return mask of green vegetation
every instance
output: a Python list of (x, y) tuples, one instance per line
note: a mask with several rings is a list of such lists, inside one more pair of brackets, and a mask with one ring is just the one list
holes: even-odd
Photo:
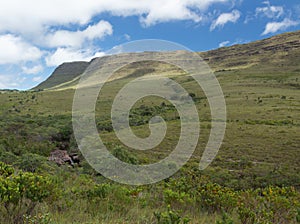
[(41, 83), (32, 90), (38, 91), (46, 89), (50, 89), (61, 84), (66, 83), (72, 81), (80, 76), (85, 70), (88, 67), (89, 63), (87, 62), (73, 62), (69, 63), (64, 63), (58, 67), (57, 67), (53, 73), (48, 79)]
[[(106, 83), (99, 96), (96, 107), (96, 121), (100, 136), (109, 150), (122, 161), (133, 164), (147, 164), (156, 162), (166, 157), (177, 144), (180, 131), (180, 121), (175, 108), (163, 99), (158, 97), (147, 97), (139, 100), (131, 110), (129, 121), (134, 133), (141, 138), (150, 135), (148, 121), (157, 114), (167, 121), (168, 130), (163, 142), (152, 150), (136, 151), (128, 148), (117, 139), (111, 124), (110, 111), (114, 97), (123, 86), (135, 78), (144, 75), (154, 76), (166, 75), (185, 87), (194, 101), (198, 110), (201, 123), (201, 135), (196, 149), (190, 161), (172, 177), (153, 185), (136, 187), (118, 184), (110, 181), (94, 171), (80, 153), (72, 131), (71, 112), (74, 89), (79, 73), (68, 72), (71, 76), (64, 79), (55, 74), (44, 86), (54, 90), (34, 91), (0, 91), (0, 223), (41, 223), (45, 224), (78, 223), (156, 223), (166, 224), (199, 223), (237, 224), (272, 223), (300, 223), (300, 138), (300, 93), (299, 41), (299, 32), (281, 35), (259, 42), (225, 48), (201, 54), (212, 66), (223, 89), (227, 105), (227, 126), (225, 138), (217, 157), (205, 171), (198, 170), (198, 164), (210, 134), (211, 120), (209, 105), (205, 96), (193, 79), (178, 69), (163, 63), (156, 63), (152, 70), (153, 62), (134, 63), (121, 69), (110, 82)], [(81, 163), (73, 168), (68, 165), (58, 166), (46, 158), (56, 149), (66, 150), (70, 153), (78, 153)]]

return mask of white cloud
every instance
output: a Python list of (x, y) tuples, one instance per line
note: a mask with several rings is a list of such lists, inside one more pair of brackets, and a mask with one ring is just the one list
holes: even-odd
[(22, 68), (22, 72), (26, 74), (36, 74), (42, 71), (43, 71), (43, 66), (39, 65), (35, 65), (37, 66), (34, 66), (30, 68), (26, 66), (23, 66)]
[(89, 26), (86, 29), (82, 31), (75, 31), (75, 32), (64, 30), (59, 30), (52, 34), (48, 34), (45, 39), (44, 42), (47, 46), (52, 47), (81, 47), (81, 46), (86, 40), (91, 41), (95, 39), (100, 39), (107, 35), (111, 35), (113, 33), (113, 29), (110, 23), (106, 21), (101, 21), (95, 25)]
[(86, 50), (86, 51), (69, 48), (58, 48), (54, 53), (46, 57), (46, 62), (47, 66), (57, 66), (63, 63), (63, 62), (82, 61), (89, 61), (93, 58), (97, 57), (104, 56), (104, 52), (98, 52), (94, 53), (94, 52), (90, 50)]
[(128, 41), (130, 41), (131, 40), (131, 36), (128, 34), (124, 34), (124, 38)]
[(286, 18), (281, 22), (271, 22), (267, 24), (263, 33), (262, 34), (262, 35), (266, 35), (272, 33), (276, 33), (276, 32), (288, 29), (290, 27), (299, 25), (299, 23), (298, 21), (294, 21), (287, 18)]
[(15, 77), (14, 75), (0, 74), (0, 89), (11, 89), (19, 87), (20, 85), (24, 80), (25, 79), (20, 79), (20, 77)]
[(160, 22), (166, 22), (174, 20), (191, 20), (195, 22), (200, 22), (203, 18), (187, 7), (185, 2), (183, 1), (165, 0), (163, 5), (162, 3), (161, 5), (161, 1), (153, 1), (153, 4), (150, 6), (148, 14), (144, 17), (140, 17), (142, 18), (140, 20), (143, 25), (148, 26), (154, 25)]
[(264, 7), (260, 7), (256, 8), (256, 16), (260, 15), (258, 14), (263, 14), (265, 16), (269, 18), (280, 18), (283, 14), (284, 16), (284, 8), (281, 6), (276, 6), (270, 5), (270, 3), (269, 1), (265, 1), (267, 2), (263, 2), (268, 6)]
[(42, 57), (43, 53), (36, 47), (26, 42), (20, 37), (15, 36), (10, 34), (5, 34), (7, 35), (0, 35), (0, 64), (16, 64), (22, 62), (34, 61), (39, 59)]
[(120, 0), (84, 0), (86, 1), (78, 0), (28, 0), (11, 0), (9, 1), (0, 1), (0, 31), (8, 31), (26, 34), (31, 33), (39, 33), (43, 31), (45, 27), (57, 25), (79, 24), (83, 25), (89, 23), (92, 17), (101, 13), (107, 12), (113, 15), (121, 16), (140, 15), (141, 21), (144, 25), (152, 25), (159, 22), (164, 22), (174, 20), (191, 20), (198, 22), (201, 18), (200, 12), (204, 11), (211, 5), (215, 3), (220, 3), (231, 2), (231, 0), (187, 0), (183, 1), (179, 0), (132, 0), (128, 1)]
[[(158, 23), (182, 20), (189, 20), (197, 23), (202, 21), (205, 16), (207, 10), (211, 5), (216, 4), (230, 3), (234, 0), (131, 0), (127, 1), (121, 0), (63, 0), (12, 0), (6, 1), (2, 0), (0, 4), (0, 65), (8, 65), (13, 64), (16, 71), (31, 74), (38, 74), (43, 68), (36, 66), (31, 67), (27, 65), (34, 65), (44, 63), (48, 66), (56, 66), (66, 61), (89, 60), (94, 57), (99, 56), (103, 56), (104, 52), (97, 52), (93, 45), (95, 40), (99, 40), (113, 33), (113, 27), (108, 21), (101, 21), (96, 24), (88, 25), (92, 23), (94, 18), (101, 16), (101, 13), (107, 13), (113, 16), (137, 16), (141, 24), (146, 27), (154, 25)], [(5, 75), (0, 76), (0, 86), (8, 86), (7, 84), (3, 84)], [(10, 78), (6, 83), (13, 83), (17, 81)], [(129, 36), (126, 35), (123, 37), (129, 40)], [(15, 77), (19, 76), (15, 73)]]
[[(10, 33), (17, 38), (17, 36), (26, 39), (28, 44), (25, 52), (31, 54), (26, 56), (31, 60), (39, 58), (41, 53), (39, 49), (31, 45), (42, 47), (59, 48), (75, 48), (80, 49), (82, 44), (107, 35), (111, 35), (113, 31), (111, 24), (105, 21), (101, 21), (97, 24), (88, 27), (84, 30), (80, 29), (90, 23), (93, 17), (102, 13), (108, 13), (114, 16), (130, 16), (134, 15), (139, 17), (141, 22), (144, 26), (148, 26), (163, 22), (178, 20), (191, 20), (195, 22), (201, 21), (203, 13), (212, 5), (218, 3), (229, 3), (233, 0), (163, 0), (132, 0), (128, 1), (120, 0), (84, 0), (86, 1), (78, 0), (42, 0), (11, 0), (9, 1), (0, 1), (0, 33)], [(15, 51), (2, 51), (7, 48), (1, 48), (2, 55), (7, 59), (1, 61), (1, 63), (16, 63), (20, 62), (19, 57), (25, 57), (24, 55), (9, 53)], [(72, 25), (78, 27), (78, 31), (70, 31), (65, 28)], [(56, 30), (57, 27), (65, 27), (61, 30)]]
[(223, 41), (225, 42), (221, 42), (219, 45), (219, 47), (223, 47), (227, 46), (230, 42), (231, 41)]
[(210, 28), (211, 31), (215, 29), (215, 28), (219, 26), (222, 27), (227, 23), (229, 22), (236, 23), (240, 17), (241, 15), (241, 14), (238, 10), (234, 10), (230, 13), (224, 13), (219, 16), (212, 24)]

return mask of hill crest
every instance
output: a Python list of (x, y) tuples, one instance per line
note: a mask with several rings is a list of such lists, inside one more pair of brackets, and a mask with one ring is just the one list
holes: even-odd
[[(239, 44), (228, 47), (224, 47), (204, 52), (199, 52), (199, 54), (209, 65), (215, 72), (223, 72), (235, 70), (242, 71), (248, 71), (252, 73), (263, 72), (284, 72), (288, 71), (293, 72), (300, 72), (300, 67), (299, 63), (300, 57), (300, 31), (295, 31), (278, 35), (265, 39), (245, 44)], [(34, 90), (56, 90), (75, 87), (84, 71), (89, 66), (90, 62), (78, 61), (80, 62), (74, 62), (64, 63), (56, 68), (49, 78), (37, 86), (32, 89)], [(93, 59), (92, 60), (102, 60), (106, 61), (108, 58), (115, 63), (117, 63), (117, 55), (111, 55)], [(131, 66), (129, 71), (127, 71), (128, 75), (139, 73), (137, 72), (147, 69), (143, 67), (141, 68)], [(151, 52), (145, 52), (141, 53), (126, 53), (130, 55), (134, 54), (151, 54)], [(126, 72), (123, 72), (123, 75), (119, 75), (119, 78), (126, 76)], [(148, 63), (147, 66), (156, 68), (155, 66)], [(154, 70), (151, 72), (163, 72), (160, 70)]]

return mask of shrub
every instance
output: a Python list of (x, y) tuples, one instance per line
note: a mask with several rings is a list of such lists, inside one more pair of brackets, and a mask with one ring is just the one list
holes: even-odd
[(188, 217), (181, 217), (179, 213), (177, 211), (173, 211), (170, 207), (171, 206), (168, 206), (167, 211), (161, 212), (154, 212), (154, 215), (156, 219), (157, 223), (158, 224), (187, 224), (191, 221), (190, 220)]
[(292, 187), (268, 187), (263, 189), (251, 190), (246, 191), (241, 193), (239, 200), (238, 213), (240, 219), (242, 223), (250, 224), (259, 223), (291, 223), (296, 221), (297, 217), (297, 208), (299, 208), (299, 193)]
[(199, 187), (198, 192), (199, 190), (199, 196), (198, 200), (204, 210), (208, 211), (210, 213), (225, 211), (226, 212), (230, 212), (236, 207), (237, 203), (237, 197), (236, 192), (229, 188), (220, 186), (220, 185), (213, 183), (208, 183)]
[(44, 157), (31, 153), (26, 153), (22, 155), (17, 163), (18, 167), (24, 171), (30, 172), (34, 172), (42, 167), (43, 161), (47, 161), (46, 160)]
[(136, 165), (137, 163), (138, 165), (138, 159), (136, 157), (132, 155), (123, 148), (119, 146), (117, 146), (113, 149), (112, 154), (120, 160), (127, 163)]
[(178, 191), (174, 191), (171, 189), (167, 189), (163, 191), (164, 200), (166, 204), (170, 204), (174, 205), (179, 203), (180, 204), (184, 204), (191, 201), (190, 195), (187, 193)]
[(0, 205), (5, 209), (6, 213), (5, 215), (7, 223), (22, 223), (25, 215), (32, 215), (34, 209), (37, 204), (42, 202), (51, 195), (54, 190), (54, 187), (49, 177), (37, 175), (32, 173), (25, 172), (13, 173), (15, 172), (13, 168), (1, 162), (0, 163)]

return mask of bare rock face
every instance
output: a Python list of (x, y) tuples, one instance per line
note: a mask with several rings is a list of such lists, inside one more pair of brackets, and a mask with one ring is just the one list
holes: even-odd
[(56, 150), (50, 153), (49, 161), (53, 161), (54, 162), (58, 165), (60, 166), (65, 164), (67, 163), (71, 165), (72, 166), (74, 166), (75, 163), (79, 164), (80, 160), (78, 155), (76, 153), (72, 154), (67, 154), (69, 153), (65, 150)]

